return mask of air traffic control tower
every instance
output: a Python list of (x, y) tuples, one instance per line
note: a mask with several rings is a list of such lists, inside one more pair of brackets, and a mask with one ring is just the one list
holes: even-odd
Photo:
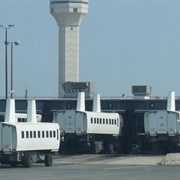
[(64, 91), (62, 85), (63, 83), (68, 81), (77, 82), (79, 81), (79, 27), (83, 19), (88, 13), (88, 0), (50, 0), (50, 11), (53, 16), (55, 19), (59, 27), (59, 59), (58, 70), (59, 68), (58, 77), (58, 94), (59, 98), (64, 96)]

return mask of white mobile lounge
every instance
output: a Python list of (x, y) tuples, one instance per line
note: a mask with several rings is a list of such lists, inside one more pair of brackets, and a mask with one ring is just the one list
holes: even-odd
[(45, 123), (37, 122), (36, 113), (36, 109), (35, 100), (29, 100), (28, 102), (27, 119), (27, 123), (16, 122), (15, 117), (15, 103), (14, 99), (8, 99), (7, 102), (6, 107), (5, 122), (0, 123), (0, 160), (1, 164), (10, 164), (15, 167), (17, 164), (21, 164), (25, 167), (31, 167), (33, 163), (45, 163), (45, 166), (52, 166), (52, 153), (58, 151), (60, 146), (60, 131), (58, 123)]
[(118, 140), (119, 136), (121, 136), (123, 124), (123, 120), (121, 115), (117, 113), (111, 112), (113, 113), (101, 112), (100, 98), (99, 94), (94, 95), (93, 102), (93, 111), (85, 111), (85, 92), (79, 92), (77, 102), (77, 109), (73, 110), (55, 111), (53, 114), (53, 120), (59, 124), (61, 128), (61, 135), (64, 136), (64, 140), (61, 145), (61, 150), (65, 152), (70, 151), (74, 153), (75, 151), (80, 152), (85, 152), (89, 151), (97, 154), (104, 150), (105, 151), (112, 154), (116, 150), (120, 150), (120, 144)]
[(175, 102), (175, 92), (173, 91), (168, 93), (167, 106), (167, 110), (159, 110), (147, 112), (145, 112), (144, 117), (144, 125), (145, 133), (146, 137), (150, 143), (151, 143), (153, 152), (157, 154), (158, 153), (165, 153), (174, 151), (175, 152), (179, 152), (180, 148), (180, 112), (176, 111)]

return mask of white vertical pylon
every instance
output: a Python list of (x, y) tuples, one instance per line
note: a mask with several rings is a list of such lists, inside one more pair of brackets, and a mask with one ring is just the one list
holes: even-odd
[(34, 100), (28, 100), (27, 113), (27, 122), (29, 122), (36, 123), (37, 122), (36, 117), (36, 101)]
[(100, 94), (94, 94), (93, 101), (93, 112), (101, 112), (101, 105), (100, 98)]
[(167, 106), (167, 111), (175, 111), (175, 92), (173, 91), (169, 92), (168, 93)]
[(7, 99), (6, 102), (6, 107), (5, 118), (5, 122), (10, 122), (15, 123), (16, 122), (15, 115), (15, 100), (13, 99)]
[(76, 110), (79, 111), (85, 111), (85, 93), (83, 92), (79, 92), (78, 95), (77, 103), (77, 107)]

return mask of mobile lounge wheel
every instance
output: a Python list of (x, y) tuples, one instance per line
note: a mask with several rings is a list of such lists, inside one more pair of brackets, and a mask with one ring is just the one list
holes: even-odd
[(50, 154), (46, 154), (45, 157), (45, 166), (52, 166), (52, 160), (53, 162), (52, 158), (52, 155)]
[(95, 144), (94, 147), (94, 152), (95, 154), (99, 154), (99, 148), (98, 144)]
[(23, 167), (31, 168), (33, 163), (31, 155), (27, 154), (27, 156), (26, 154), (22, 163)]
[(17, 163), (16, 162), (12, 162), (10, 163), (11, 167), (16, 167), (17, 165)]
[[(22, 123), (18, 122), (16, 118), (15, 107), (15, 99), (8, 99), (6, 104), (7, 104), (5, 116), (5, 122), (0, 122), (0, 146), (3, 145), (3, 148), (1, 148), (0, 160), (7, 164), (10, 164), (16, 162), (21, 163), (23, 167), (27, 167), (28, 168), (32, 167), (33, 163), (44, 163), (45, 160), (40, 161), (38, 154), (42, 154), (52, 152), (57, 152), (59, 148), (60, 144), (60, 128), (59, 124), (55, 123), (45, 123), (37, 122), (36, 107), (35, 100), (29, 100), (28, 102), (26, 120), (28, 122)], [(46, 166), (52, 166), (52, 156), (46, 156), (46, 163), (45, 161)]]
[(108, 145), (107, 149), (109, 154), (114, 154), (114, 148), (113, 144), (108, 144)]

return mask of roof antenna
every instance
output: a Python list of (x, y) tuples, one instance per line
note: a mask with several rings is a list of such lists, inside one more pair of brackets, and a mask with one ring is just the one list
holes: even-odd
[(24, 96), (27, 100), (28, 96), (28, 89), (26, 85), (25, 94)]

